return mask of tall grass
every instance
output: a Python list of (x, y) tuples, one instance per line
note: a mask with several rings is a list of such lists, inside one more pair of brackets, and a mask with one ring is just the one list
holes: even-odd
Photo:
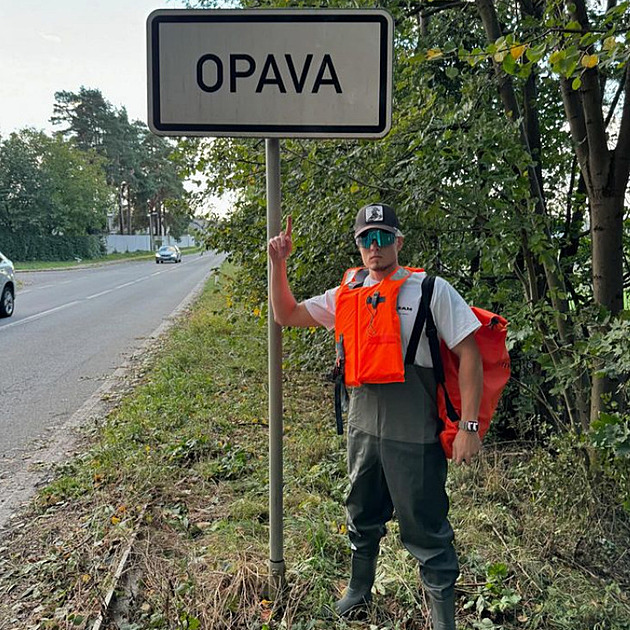
[[(361, 622), (326, 618), (326, 608), (345, 588), (349, 559), (343, 503), (347, 487), (344, 438), (335, 436), (331, 386), (321, 376), (302, 370), (284, 370), (284, 466), (286, 590), (275, 602), (265, 599), (268, 556), (268, 504), (266, 326), (258, 310), (234, 303), (222, 284), (210, 284), (198, 303), (139, 370), (136, 388), (89, 434), (87, 450), (57, 471), (57, 479), (43, 490), (20, 526), (4, 544), (0, 568), (0, 628), (89, 628), (97, 616), (121, 554), (134, 533), (138, 533), (108, 626), (134, 630), (149, 628), (226, 630), (288, 628), (299, 630), (318, 628), (420, 629), (429, 627), (425, 598), (418, 586), (418, 569), (399, 542), (395, 520), (382, 546), (375, 588), (375, 605)], [(462, 566), (457, 605), (461, 628), (628, 630), (630, 622), (629, 518), (613, 501), (617, 490), (609, 479), (591, 480), (578, 454), (560, 443), (546, 453), (520, 445), (488, 447), (472, 468), (451, 468), (449, 487), (452, 503), (451, 515)]]

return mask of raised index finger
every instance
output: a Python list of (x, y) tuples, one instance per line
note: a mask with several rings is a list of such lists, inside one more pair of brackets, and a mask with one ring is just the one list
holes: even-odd
[(292, 228), (292, 215), (287, 216), (287, 222), (286, 229), (285, 233), (287, 237), (291, 238)]

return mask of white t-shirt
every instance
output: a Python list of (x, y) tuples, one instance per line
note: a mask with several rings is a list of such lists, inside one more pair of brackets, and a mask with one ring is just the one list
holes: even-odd
[[(431, 303), (431, 310), (439, 336), (443, 339), (448, 347), (452, 348), (481, 326), (479, 321), (459, 293), (444, 279), (436, 277)], [(415, 273), (402, 285), (398, 297), (397, 310), (401, 324), (401, 334), (404, 358), (420, 302), (422, 290), (421, 285), (425, 272)], [(329, 329), (334, 328), (335, 322), (336, 291), (340, 287), (335, 287), (318, 296), (307, 299), (304, 303), (308, 311), (317, 322)], [(424, 367), (432, 367), (428, 341), (423, 328), (414, 364)], [(379, 282), (368, 276), (363, 284), (364, 287), (373, 286)]]

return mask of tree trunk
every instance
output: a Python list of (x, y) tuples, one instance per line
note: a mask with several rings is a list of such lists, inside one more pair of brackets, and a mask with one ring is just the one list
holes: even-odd
[(128, 191), (126, 208), (127, 222), (127, 231), (128, 235), (131, 235), (133, 231), (132, 228), (131, 206), (131, 201), (129, 197), (129, 193)]
[(591, 198), (590, 210), (591, 224), (593, 279), (594, 295), (596, 303), (602, 305), (613, 315), (623, 310), (623, 228), (624, 198), (623, 194), (615, 197), (599, 197), (595, 199)]
[[(537, 166), (528, 166), (528, 178), (531, 196), (536, 202), (536, 213), (545, 217), (546, 209), (540, 164), (540, 141), (537, 112), (535, 106), (535, 78), (527, 82), (525, 94), (527, 126), (520, 118), (520, 109), (511, 77), (505, 73), (499, 65), (494, 63), (495, 71), (499, 86), (499, 92), (507, 117), (514, 121), (518, 121), (521, 143)], [(569, 307), (566, 298), (566, 290), (558, 259), (553, 255), (541, 261), (548, 287), (548, 295), (554, 310), (556, 328), (561, 347), (548, 335), (543, 322), (540, 323), (550, 357), (556, 364), (559, 350), (564, 346), (570, 348), (574, 340), (574, 332), (571, 324)], [(576, 379), (575, 386), (563, 393), (571, 423), (576, 429), (588, 422), (588, 385), (585, 390), (583, 379)], [(502, 34), (493, 0), (475, 0), (478, 12), (490, 43), (495, 42)], [(542, 298), (535, 287), (538, 279), (534, 268), (528, 268), (530, 291), (534, 303)], [(539, 267), (528, 252), (524, 250), (525, 256), (534, 267)], [(524, 234), (524, 247), (528, 247), (526, 234)], [(551, 242), (551, 236), (547, 233), (548, 241)], [(533, 150), (539, 154), (534, 156)]]
[[(603, 306), (613, 315), (618, 314), (623, 308), (623, 223), (624, 197), (621, 195), (613, 197), (600, 197), (591, 200), (592, 276), (595, 302)], [(591, 403), (591, 422), (597, 419), (609, 400), (614, 394), (619, 382), (606, 377), (596, 375), (592, 378)], [(596, 364), (596, 369), (602, 369), (602, 364)]]
[(124, 235), (124, 206), (123, 191), (121, 187), (118, 192), (118, 199), (119, 231), (120, 235)]

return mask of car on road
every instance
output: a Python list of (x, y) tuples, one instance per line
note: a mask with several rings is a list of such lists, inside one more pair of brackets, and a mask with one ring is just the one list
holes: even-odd
[(9, 317), (14, 313), (15, 291), (15, 284), (14, 267), (13, 263), (0, 252), (0, 317)]
[(166, 262), (173, 262), (177, 263), (181, 262), (181, 252), (177, 246), (171, 245), (167, 245), (160, 247), (156, 254), (156, 263), (158, 264)]

